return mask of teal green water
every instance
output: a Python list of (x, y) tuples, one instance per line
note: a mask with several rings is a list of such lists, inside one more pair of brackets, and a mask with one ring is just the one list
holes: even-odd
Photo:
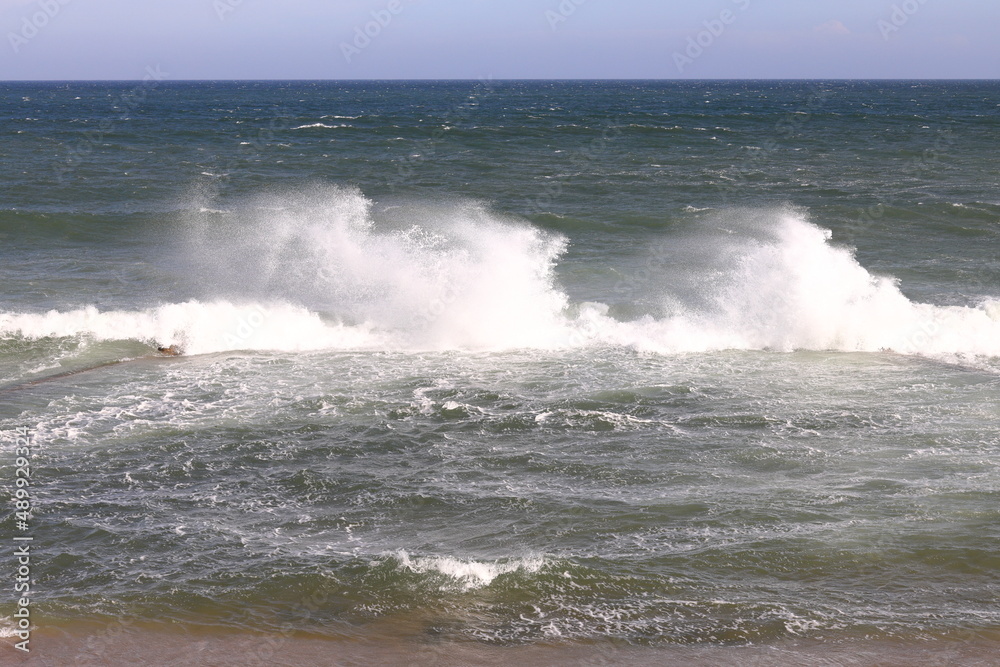
[[(32, 431), (33, 602), (39, 624), (121, 617), (279, 632), (287, 626), (330, 637), (395, 626), (439, 639), (505, 643), (611, 639), (633, 644), (745, 644), (807, 639), (931, 637), (996, 630), (1000, 531), (1000, 248), (996, 83), (635, 82), (263, 83), (0, 85), (0, 291), (0, 470), (6, 495), (14, 494), (16, 429)], [(179, 345), (181, 358), (149, 356), (156, 345)], [(1, 524), (15, 534), (12, 502)]]

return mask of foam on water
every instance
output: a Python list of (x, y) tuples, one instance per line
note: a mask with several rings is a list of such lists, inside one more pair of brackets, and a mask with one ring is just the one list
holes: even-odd
[(291, 304), (235, 304), (224, 301), (207, 302), (189, 301), (184, 303), (168, 304), (141, 311), (100, 311), (92, 306), (65, 312), (52, 311), (42, 314), (24, 314), (0, 313), (0, 332), (34, 338), (77, 336), (94, 340), (138, 340), (154, 345), (178, 345), (191, 355), (231, 350), (258, 349), (296, 351), (363, 347), (377, 344), (379, 334), (367, 331), (363, 326), (351, 327), (325, 322), (315, 313)]
[(317, 188), (307, 192), (259, 198), (227, 221), (206, 221), (202, 216), (189, 224), (187, 257), (193, 258), (193, 270), (217, 288), (217, 296), (296, 304), (321, 315), (327, 320), (389, 336), (391, 343), (373, 339), (372, 344), (405, 349), (466, 349), (555, 346), (567, 299), (554, 285), (554, 263), (565, 248), (565, 239), (495, 214), (476, 204), (390, 208), (373, 215), (373, 203), (356, 190)]
[[(75, 337), (97, 340), (133, 340), (180, 345), (190, 354), (249, 349), (293, 351), (325, 349), (460, 350), (554, 349), (615, 345), (662, 353), (737, 349), (879, 351), (940, 356), (1000, 356), (1000, 300), (988, 300), (976, 307), (942, 307), (909, 301), (893, 278), (873, 275), (858, 263), (851, 250), (831, 243), (831, 232), (810, 222), (804, 213), (793, 209), (730, 211), (707, 218), (685, 237), (667, 239), (674, 246), (659, 259), (664, 271), (650, 275), (656, 308), (632, 322), (612, 318), (608, 304), (596, 302), (572, 304), (555, 279), (555, 266), (568, 240), (474, 204), (388, 207), (375, 214), (372, 202), (356, 190), (318, 187), (311, 191), (257, 198), (239, 211), (190, 219), (184, 231), (186, 261), (205, 287), (205, 298), (155, 305), (136, 311), (103, 311), (93, 306), (45, 313), (0, 313), (0, 337)], [(637, 285), (626, 279), (626, 291)]]
[(323, 123), (316, 123), (306, 124), (292, 128), (293, 130), (308, 129), (329, 129), (346, 128), (351, 126), (347, 124), (334, 125), (330, 125)]
[(746, 216), (743, 227), (718, 227), (701, 232), (692, 240), (705, 256), (715, 258), (715, 265), (699, 272), (704, 281), (694, 299), (672, 291), (669, 283), (663, 286), (662, 297), (670, 314), (629, 323), (609, 322), (597, 304), (584, 309), (595, 338), (659, 352), (679, 352), (739, 349), (875, 351), (886, 350), (907, 354), (1000, 356), (1000, 319), (996, 301), (987, 301), (976, 307), (941, 307), (909, 301), (893, 278), (873, 275), (858, 263), (851, 250), (831, 244), (831, 232), (813, 224), (800, 212), (786, 210)]
[(9, 616), (0, 617), (0, 638), (8, 638), (17, 637), (19, 631), (15, 619)]
[(422, 574), (432, 574), (443, 575), (453, 584), (458, 586), (463, 590), (471, 590), (488, 586), (499, 576), (519, 571), (535, 573), (541, 569), (545, 562), (542, 557), (534, 557), (517, 559), (506, 562), (491, 562), (467, 561), (445, 556), (419, 557), (412, 557), (405, 551), (400, 550), (392, 556), (400, 568)]

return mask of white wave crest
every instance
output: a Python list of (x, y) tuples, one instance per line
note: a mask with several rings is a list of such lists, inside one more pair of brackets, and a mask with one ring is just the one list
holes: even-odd
[(352, 127), (348, 124), (331, 125), (319, 122), (315, 122), (317, 123), (306, 124), (291, 128), (291, 129), (295, 130), (308, 129), (314, 129), (318, 128), (325, 129), (334, 129)]
[(213, 296), (130, 311), (103, 311), (93, 306), (43, 313), (0, 312), (0, 337), (80, 337), (99, 340), (138, 340), (181, 346), (190, 354), (249, 349), (289, 351), (333, 349), (456, 350), (561, 349), (591, 346), (623, 346), (665, 354), (730, 349), (880, 351), (937, 356), (1000, 356), (1000, 300), (986, 300), (974, 307), (944, 307), (910, 301), (891, 277), (873, 275), (859, 264), (851, 250), (831, 244), (831, 234), (795, 210), (761, 211), (720, 218), (690, 238), (670, 237), (644, 281), (632, 276), (607, 291), (653, 305), (625, 320), (614, 317), (608, 304), (598, 302), (572, 303), (557, 283), (555, 269), (568, 240), (474, 204), (393, 206), (373, 214), (373, 203), (355, 189), (319, 188), (311, 192), (268, 198), (222, 217), (199, 213), (186, 229), (188, 268)]
[(543, 557), (532, 557), (516, 559), (505, 562), (483, 562), (471, 560), (467, 561), (446, 556), (412, 557), (405, 551), (401, 550), (391, 555), (397, 561), (400, 567), (410, 571), (425, 574), (433, 573), (446, 576), (463, 590), (472, 590), (488, 586), (501, 575), (519, 571), (534, 573), (539, 571), (545, 563)]

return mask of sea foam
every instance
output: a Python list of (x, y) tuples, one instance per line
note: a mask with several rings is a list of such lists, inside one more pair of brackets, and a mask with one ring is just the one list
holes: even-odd
[(679, 237), (664, 240), (656, 270), (608, 288), (609, 294), (645, 294), (646, 312), (627, 320), (615, 317), (606, 302), (572, 303), (556, 279), (555, 267), (567, 248), (567, 239), (474, 203), (386, 207), (375, 220), (372, 202), (357, 190), (319, 187), (307, 192), (259, 198), (240, 210), (190, 219), (183, 230), (189, 271), (215, 294), (136, 310), (101, 310), (93, 306), (43, 313), (0, 313), (0, 337), (77, 337), (96, 340), (136, 340), (183, 347), (189, 355), (234, 350), (300, 351), (329, 349), (460, 350), (559, 349), (612, 345), (666, 354), (730, 349), (790, 351), (794, 350), (893, 351), (906, 354), (1000, 356), (1000, 300), (987, 300), (975, 307), (944, 307), (910, 301), (891, 277), (874, 275), (859, 264), (851, 249), (832, 244), (831, 232), (810, 222), (804, 212), (789, 208), (725, 213)]
[(446, 588), (457, 587), (466, 591), (488, 586), (499, 576), (516, 572), (536, 573), (544, 566), (545, 560), (540, 556), (515, 559), (508, 561), (486, 562), (466, 560), (445, 556), (412, 557), (406, 551), (400, 550), (391, 556), (401, 569), (421, 574), (433, 574), (445, 577), (447, 582)]

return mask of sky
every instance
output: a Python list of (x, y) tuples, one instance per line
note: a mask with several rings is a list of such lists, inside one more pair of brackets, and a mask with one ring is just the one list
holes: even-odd
[(1000, 3), (996, 0), (271, 0), (0, 0), (0, 80), (135, 80), (154, 75), (164, 79), (541, 79), (884, 78), (997, 78), (1000, 73)]

